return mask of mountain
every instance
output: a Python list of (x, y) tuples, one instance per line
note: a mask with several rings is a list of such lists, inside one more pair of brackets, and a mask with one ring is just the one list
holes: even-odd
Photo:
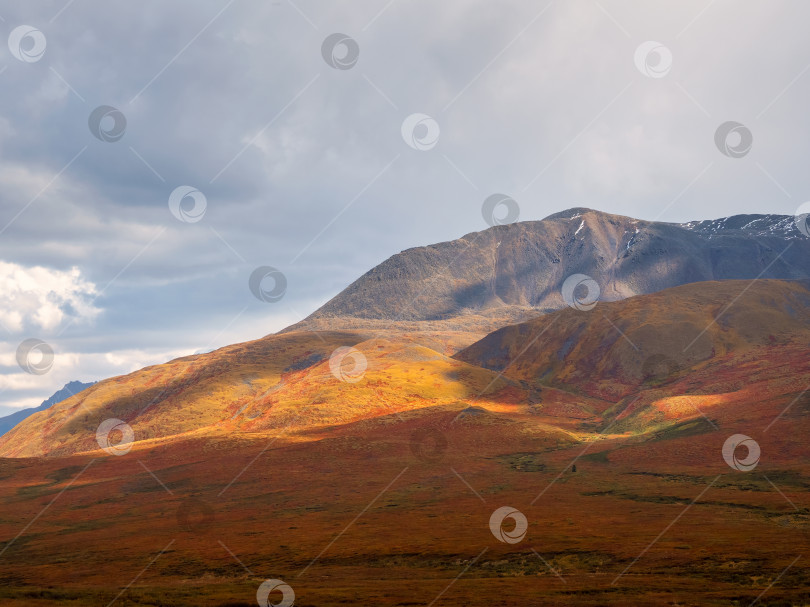
[[(5, 605), (231, 605), (292, 604), (337, 606), (362, 600), (373, 605), (648, 605), (808, 604), (810, 575), (800, 559), (810, 551), (810, 459), (805, 438), (810, 432), (810, 285), (806, 242), (787, 220), (762, 215), (699, 223), (642, 225), (637, 235), (632, 220), (577, 210), (539, 222), (494, 228), (464, 241), (402, 253), (398, 275), (387, 261), (326, 306), (336, 315), (312, 318), (279, 334), (167, 362), (103, 381), (26, 419), (0, 439), (0, 601)], [(562, 304), (561, 281), (577, 270), (596, 278), (605, 296), (580, 310)], [(134, 442), (125, 449), (101, 450), (96, 431), (112, 419), (111, 444), (132, 431)], [(442, 277), (440, 265), (459, 249), (472, 253)], [(560, 245), (559, 264), (537, 260)], [(414, 309), (405, 305), (415, 289), (426, 289)], [(267, 584), (275, 586), (272, 597), (258, 595)], [(559, 241), (544, 242), (541, 234), (559, 234)], [(590, 261), (580, 248), (605, 257)]]
[(42, 402), (40, 406), (21, 410), (0, 418), (0, 436), (6, 433), (13, 428), (23, 420), (35, 413), (43, 411), (60, 402), (75, 395), (93, 385), (96, 382), (85, 383), (78, 381), (71, 381), (57, 391), (50, 397)]
[[(810, 289), (806, 281), (736, 281), (694, 283), (581, 310), (567, 308), (500, 331), (461, 348), (473, 335), (392, 330), (290, 332), (178, 360), (105, 381), (28, 419), (0, 440), (0, 596), (4, 605), (253, 605), (264, 580), (281, 580), (295, 591), (295, 605), (344, 605), (362, 599), (372, 605), (702, 605), (757, 604), (807, 605), (810, 575), (799, 559), (810, 550), (810, 466), (806, 438), (810, 430), (810, 399), (800, 397), (810, 381), (809, 339)], [(111, 416), (128, 421), (137, 440), (127, 454), (106, 454), (95, 444), (96, 427)], [(726, 443), (744, 433), (755, 446), (754, 469), (740, 469), (737, 457), (725, 459)], [(329, 364), (335, 348), (348, 346), (362, 352), (368, 364), (363, 375), (353, 365)], [(506, 506), (515, 520), (492, 520)]]
[[(303, 431), (418, 411), (428, 406), (453, 407), (475, 398), (491, 380), (490, 405), (506, 397), (491, 393), (505, 389), (513, 402), (537, 403), (540, 388), (563, 404), (575, 399), (572, 411), (588, 406), (594, 416), (637, 388), (650, 369), (702, 361), (710, 339), (715, 352), (731, 351), (723, 336), (715, 334), (724, 320), (699, 333), (726, 301), (751, 302), (749, 307), (735, 304), (729, 319), (747, 309), (757, 324), (778, 313), (781, 324), (791, 317), (777, 302), (793, 301), (794, 315), (809, 306), (798, 302), (804, 282), (772, 283), (785, 299), (769, 296), (766, 278), (809, 279), (810, 242), (788, 216), (750, 215), (686, 224), (653, 223), (585, 209), (573, 209), (542, 220), (495, 227), (451, 242), (404, 251), (368, 272), (307, 319), (273, 336), (179, 359), (106, 380), (55, 407), (36, 413), (0, 439), (0, 456), (60, 455), (96, 449), (95, 430), (104, 419), (115, 418), (131, 424), (138, 441), (159, 441), (220, 432), (276, 432), (291, 425)], [(491, 330), (539, 317), (529, 323), (560, 322), (547, 336), (561, 361), (524, 358), (507, 370), (499, 367), (533, 324), (509, 328), (486, 337)], [(576, 273), (588, 274), (599, 284), (600, 301), (590, 315), (567, 307), (560, 290), (565, 278)], [(337, 382), (329, 361), (337, 348), (356, 348), (365, 358), (369, 369), (362, 383)], [(694, 334), (696, 340), (684, 355), (664, 360), (672, 351), (653, 352), (647, 342), (658, 346)], [(614, 310), (626, 310), (627, 319), (610, 317)], [(650, 313), (646, 306), (661, 313), (639, 325)], [(532, 359), (537, 366), (518, 374)], [(692, 316), (674, 320), (695, 306)], [(485, 337), (454, 359), (450, 357)], [(605, 369), (601, 377), (594, 376), (594, 368)], [(738, 279), (761, 279), (751, 285)], [(690, 283), (694, 289), (672, 289)], [(637, 294), (658, 293), (646, 299)]]
[(799, 231), (793, 217), (778, 215), (740, 215), (722, 219), (679, 224), (645, 221), (578, 207), (543, 219), (498, 226), (451, 241), (403, 251), (367, 272), (326, 304), (289, 330), (361, 327), (385, 327), (399, 321), (433, 321), (437, 327), (453, 328), (477, 326), (487, 331), (566, 306), (559, 292), (566, 277), (576, 273), (588, 275), (599, 284), (602, 301), (613, 301), (689, 283), (714, 280), (768, 278), (795, 279), (810, 277), (810, 240)]

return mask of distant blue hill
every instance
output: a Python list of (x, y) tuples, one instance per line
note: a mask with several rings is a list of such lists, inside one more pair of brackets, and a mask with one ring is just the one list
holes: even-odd
[(21, 410), (4, 417), (0, 417), (0, 436), (8, 432), (25, 419), (35, 413), (50, 408), (51, 406), (69, 398), (89, 387), (93, 385), (95, 382), (86, 383), (78, 381), (71, 381), (43, 402), (40, 406)]

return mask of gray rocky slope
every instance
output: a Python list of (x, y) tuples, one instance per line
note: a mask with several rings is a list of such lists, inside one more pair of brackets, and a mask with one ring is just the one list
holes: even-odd
[(600, 287), (600, 301), (611, 301), (654, 292), (682, 284), (714, 280), (768, 278), (793, 279), (810, 278), (810, 240), (797, 227), (793, 216), (773, 215), (740, 215), (722, 219), (679, 224), (645, 221), (577, 207), (542, 219), (494, 227), (447, 242), (405, 250), (368, 271), (309, 317), (286, 330), (329, 328), (367, 323), (379, 326), (400, 321), (450, 321), (457, 328), (466, 320), (489, 319), (492, 325), (524, 319), (566, 306), (561, 295), (562, 282), (576, 272), (592, 277)]

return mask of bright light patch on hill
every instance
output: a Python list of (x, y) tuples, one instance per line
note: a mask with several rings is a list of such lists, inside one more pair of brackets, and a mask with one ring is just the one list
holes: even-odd
[(0, 321), (8, 331), (17, 332), (33, 327), (48, 330), (58, 327), (66, 317), (72, 317), (78, 320), (92, 320), (102, 311), (93, 305), (98, 292), (95, 284), (83, 278), (79, 269), (75, 267), (66, 272), (37, 266), (27, 268), (16, 263), (0, 262)]

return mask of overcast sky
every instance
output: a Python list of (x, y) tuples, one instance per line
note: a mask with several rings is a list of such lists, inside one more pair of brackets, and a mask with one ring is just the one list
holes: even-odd
[[(793, 213), (810, 195), (808, 108), (810, 41), (806, 33), (810, 7), (801, 2), (559, 0), (555, 2), (452, 0), (251, 1), (247, 0), (87, 0), (22, 2), (0, 1), (0, 82), (0, 414), (39, 403), (69, 380), (98, 380), (182, 355), (267, 335), (307, 315), (371, 267), (403, 249), (451, 239), (488, 227), (480, 211), (485, 197), (500, 192), (517, 200), (521, 220), (535, 220), (572, 206), (584, 206), (642, 218), (679, 222), (744, 213)], [(41, 338), (54, 349), (53, 366), (44, 375), (22, 372), (15, 356), (20, 342)], [(279, 301), (261, 302), (249, 289), (250, 274), (261, 265), (277, 268), (287, 279), (286, 291)], [(715, 133), (727, 120), (741, 123), (727, 138), (728, 156), (717, 149)], [(170, 196), (183, 185), (194, 194), (170, 209)]]

